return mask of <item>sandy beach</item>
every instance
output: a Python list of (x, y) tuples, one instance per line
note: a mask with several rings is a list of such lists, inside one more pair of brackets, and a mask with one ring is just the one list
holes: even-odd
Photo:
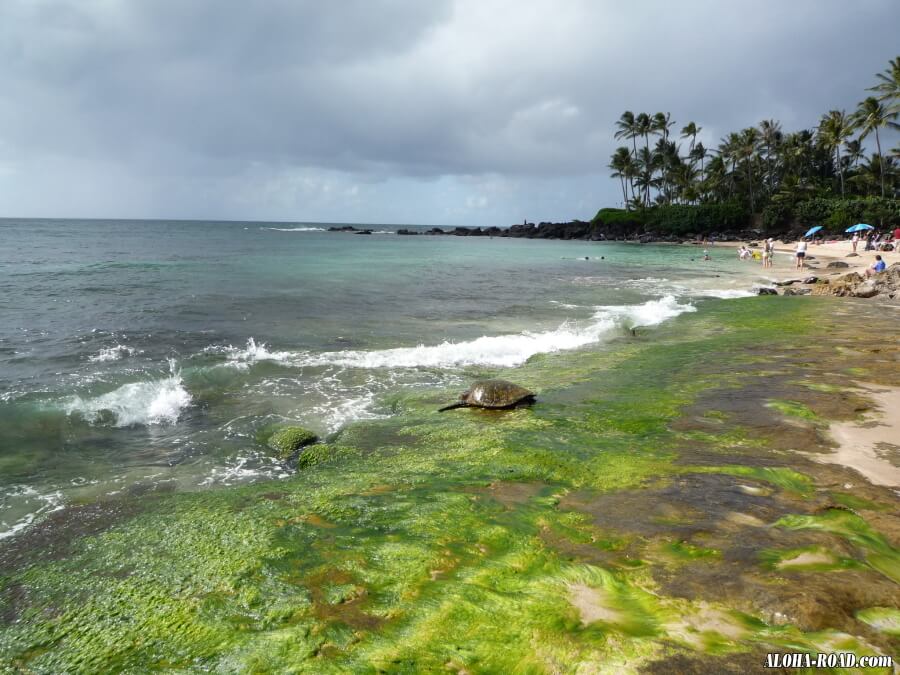
[[(823, 243), (809, 243), (807, 250), (807, 263), (803, 269), (815, 272), (817, 276), (838, 277), (853, 272), (864, 274), (866, 268), (874, 263), (876, 255), (881, 255), (887, 266), (900, 261), (900, 252), (896, 251), (881, 252), (877, 251), (864, 251), (865, 242), (861, 240), (857, 246), (857, 255), (853, 256), (853, 249), (851, 240), (828, 240)], [(795, 253), (796, 241), (786, 245), (778, 240), (775, 245), (774, 267), (763, 270), (760, 260), (750, 259), (747, 264), (757, 266), (765, 276), (771, 276), (773, 280), (780, 281), (790, 278), (797, 278), (800, 274), (795, 265), (796, 261)], [(754, 242), (736, 241), (715, 242), (712, 250), (723, 248), (738, 248), (742, 245), (748, 245)], [(850, 267), (830, 270), (826, 272), (827, 264), (833, 261), (841, 261), (847, 263)], [(758, 246), (750, 249), (756, 251), (760, 250), (763, 240), (759, 240)]]

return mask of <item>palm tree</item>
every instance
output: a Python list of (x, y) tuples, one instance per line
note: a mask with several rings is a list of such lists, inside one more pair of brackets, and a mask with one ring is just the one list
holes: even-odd
[(623, 200), (627, 211), (628, 199), (625, 180), (627, 165), (631, 162), (631, 157), (629, 149), (624, 146), (619, 146), (612, 156), (611, 163), (607, 166), (614, 171), (610, 176), (620, 178), (621, 185), (623, 193)]
[(864, 148), (860, 139), (850, 139), (845, 145), (846, 154), (845, 158), (851, 167), (856, 168), (859, 162), (864, 156)]
[(821, 118), (818, 130), (819, 137), (822, 144), (832, 152), (836, 152), (836, 165), (840, 176), (841, 196), (844, 197), (844, 177), (841, 159), (840, 148), (853, 132), (853, 127), (845, 111), (832, 110)]
[[(878, 100), (884, 102), (890, 112), (896, 112), (900, 111), (900, 55), (891, 60), (888, 67), (885, 72), (876, 74), (880, 82), (867, 90), (879, 93)], [(900, 125), (892, 124), (893, 128), (900, 128)]]
[(736, 151), (737, 156), (743, 161), (746, 167), (747, 177), (748, 183), (751, 213), (755, 212), (752, 165), (755, 158), (760, 136), (759, 131), (754, 127), (748, 127), (741, 132), (738, 145)]
[(643, 193), (643, 201), (644, 205), (649, 205), (650, 201), (650, 188), (658, 186), (658, 182), (652, 177), (657, 167), (657, 163), (656, 156), (646, 147), (639, 150), (636, 165), (637, 170), (635, 184), (640, 188)]
[[(652, 132), (652, 121), (650, 117), (647, 113), (639, 113), (635, 120), (636, 130), (639, 135), (645, 139), (645, 147), (649, 152), (649, 136)], [(635, 158), (637, 161), (637, 154)]]
[(636, 140), (638, 133), (634, 112), (626, 110), (616, 123), (618, 130), (615, 134), (615, 139), (629, 138), (633, 141), (634, 159), (637, 155)]
[(731, 164), (730, 179), (730, 195), (733, 196), (735, 185), (735, 179), (738, 157), (738, 149), (740, 146), (740, 138), (737, 133), (731, 132), (726, 137), (721, 140), (720, 145), (717, 151), (721, 157), (724, 165)]
[[(891, 112), (874, 97), (867, 97), (859, 106), (852, 119), (855, 124), (860, 130), (859, 140), (863, 141), (874, 130), (876, 140), (877, 154), (882, 157), (878, 128), (887, 126), (900, 112)], [(881, 188), (881, 196), (885, 197), (884, 178), (883, 173), (880, 180)]]
[[(712, 157), (706, 169), (705, 177), (703, 183), (703, 192), (707, 195), (711, 192), (716, 198), (723, 199), (726, 195), (726, 189), (725, 184), (729, 174), (725, 158), (721, 153)], [(733, 182), (729, 181), (727, 193), (730, 194), (733, 192)]]
[(669, 128), (674, 125), (674, 122), (670, 122), (671, 114), (658, 112), (653, 117), (651, 121), (651, 131), (658, 134), (663, 138), (664, 141), (668, 142)]
[(781, 142), (783, 137), (780, 123), (774, 120), (770, 119), (768, 120), (763, 120), (759, 125), (762, 141), (766, 149), (767, 181), (770, 194), (774, 191), (774, 180), (775, 178), (772, 165), (773, 148), (777, 147)]
[(698, 127), (693, 121), (691, 121), (681, 129), (681, 137), (686, 138), (691, 137), (691, 142), (689, 152), (689, 158), (692, 154), (695, 146), (696, 137), (702, 129), (702, 127)]
[(689, 157), (692, 162), (699, 160), (701, 164), (701, 179), (705, 178), (705, 171), (704, 164), (705, 158), (709, 156), (707, 149), (703, 145), (701, 141), (695, 145), (692, 149)]

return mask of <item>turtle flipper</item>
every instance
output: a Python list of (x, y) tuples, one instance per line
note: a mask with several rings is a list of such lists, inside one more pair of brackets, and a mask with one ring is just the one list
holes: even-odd
[(436, 411), (441, 412), (458, 408), (466, 407), (470, 404), (464, 401), (460, 401), (441, 408)]

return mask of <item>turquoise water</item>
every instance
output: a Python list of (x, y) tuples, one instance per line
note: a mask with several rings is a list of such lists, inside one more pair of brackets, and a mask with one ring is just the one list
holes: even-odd
[(11, 536), (63, 505), (141, 487), (191, 489), (285, 476), (286, 468), (270, 459), (256, 441), (257, 429), (276, 422), (297, 422), (327, 437), (355, 421), (397, 415), (397, 391), (429, 388), (452, 395), (474, 376), (498, 375), (538, 354), (564, 350), (601, 349), (637, 329), (652, 330), (704, 303), (749, 295), (753, 273), (729, 251), (714, 249), (708, 263), (696, 247), (644, 246), (606, 243), (394, 235), (388, 226), (371, 236), (327, 232), (322, 224), (132, 221), (2, 220), (0, 230), (0, 538)]

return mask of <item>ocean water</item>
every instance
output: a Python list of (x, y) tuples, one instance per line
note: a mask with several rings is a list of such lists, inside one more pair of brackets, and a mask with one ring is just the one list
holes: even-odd
[(64, 506), (146, 487), (189, 490), (286, 477), (288, 469), (270, 458), (256, 440), (259, 429), (275, 423), (299, 423), (328, 438), (358, 421), (398, 415), (398, 392), (432, 390), (453, 398), (472, 377), (501, 375), (541, 353), (611, 349), (634, 329), (653, 331), (707, 303), (726, 303), (751, 294), (758, 270), (738, 261), (732, 251), (712, 249), (712, 261), (701, 261), (702, 252), (691, 246), (643, 246), (608, 243), (393, 235), (394, 227), (376, 226), (373, 236), (326, 232), (327, 225), (303, 223), (34, 220), (0, 220), (0, 538), (9, 538)]

